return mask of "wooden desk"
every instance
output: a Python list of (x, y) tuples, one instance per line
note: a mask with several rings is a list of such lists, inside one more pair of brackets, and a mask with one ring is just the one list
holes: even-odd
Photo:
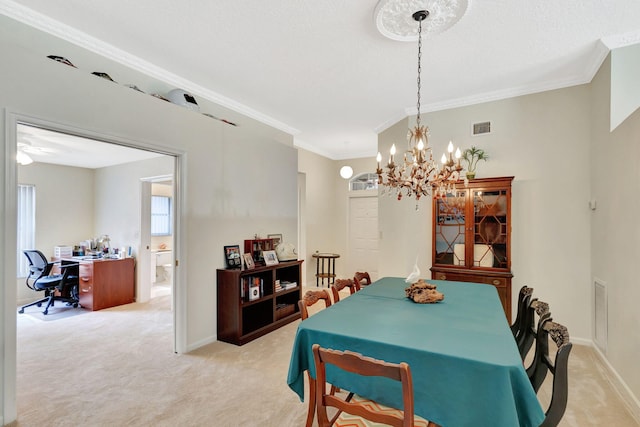
[(79, 303), (83, 308), (94, 311), (134, 302), (135, 298), (135, 258), (113, 259), (87, 259), (83, 257), (62, 258), (62, 262), (79, 262)]
[[(433, 281), (445, 296), (444, 301), (436, 304), (416, 304), (406, 298), (404, 290), (407, 286), (403, 278), (383, 278), (301, 322), (297, 331), (289, 367), (288, 384), (302, 399), (304, 395), (304, 371), (309, 370), (311, 379), (316, 378), (311, 347), (315, 342), (326, 348), (357, 351), (367, 356), (395, 363), (405, 361), (410, 365), (413, 377), (415, 413), (442, 426), (488, 426), (497, 427), (538, 426), (544, 418), (544, 413), (526, 374), (514, 339), (501, 306), (496, 289), (492, 286), (472, 283)], [(391, 406), (402, 405), (399, 388), (395, 390), (381, 378), (355, 379), (342, 371), (327, 371), (327, 379), (331, 384)]]

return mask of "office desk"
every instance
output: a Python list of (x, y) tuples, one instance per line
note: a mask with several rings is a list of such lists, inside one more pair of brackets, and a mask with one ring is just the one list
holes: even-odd
[[(397, 363), (404, 361), (410, 365), (412, 371), (416, 414), (446, 427), (483, 426), (499, 427), (538, 426), (545, 416), (529, 382), (495, 288), (489, 285), (458, 282), (432, 281), (445, 296), (444, 301), (436, 304), (416, 304), (405, 297), (406, 284), (402, 278), (384, 278), (310, 317), (299, 325), (294, 343), (287, 380), (290, 388), (304, 399), (304, 371), (308, 369), (315, 379), (315, 372), (311, 347), (315, 342), (325, 347), (341, 350), (349, 349), (371, 357)], [(366, 379), (361, 382), (350, 380), (345, 372), (327, 371), (328, 381), (337, 386), (386, 404), (401, 405), (401, 392), (379, 378)]]
[(83, 308), (94, 311), (134, 302), (135, 296), (135, 267), (134, 258), (114, 259), (88, 259), (84, 257), (71, 257), (62, 259), (62, 263), (69, 262), (79, 263), (79, 303)]

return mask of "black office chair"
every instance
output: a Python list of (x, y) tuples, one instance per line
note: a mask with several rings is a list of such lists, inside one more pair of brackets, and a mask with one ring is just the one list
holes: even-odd
[[(572, 345), (567, 328), (560, 324), (553, 322), (547, 312), (540, 321), (537, 329), (536, 340), (536, 349), (533, 364), (526, 370), (532, 385), (537, 394), (549, 371), (553, 376), (551, 400), (545, 414), (545, 419), (540, 427), (556, 427), (563, 416), (566, 409), (568, 398), (568, 360)], [(553, 340), (557, 347), (557, 351), (553, 363), (549, 355), (549, 337)]]
[(26, 305), (22, 306), (18, 313), (24, 313), (25, 308), (35, 305), (41, 307), (43, 303), (47, 303), (45, 308), (42, 314), (47, 315), (50, 307), (54, 306), (55, 301), (65, 302), (68, 306), (78, 307), (78, 263), (60, 263), (59, 267), (62, 273), (60, 274), (51, 275), (51, 270), (56, 263), (50, 263), (42, 252), (35, 250), (24, 250), (23, 252), (27, 258), (30, 264), (29, 268), (30, 272), (25, 281), (26, 285), (31, 289), (35, 291), (44, 291), (45, 297), (39, 300)]

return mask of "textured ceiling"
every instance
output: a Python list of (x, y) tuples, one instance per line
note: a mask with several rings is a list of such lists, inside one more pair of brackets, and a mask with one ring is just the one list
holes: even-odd
[[(214, 101), (295, 135), (295, 144), (334, 159), (376, 155), (378, 132), (409, 114), (415, 114), (417, 43), (390, 40), (379, 33), (373, 20), (377, 0), (346, 1), (342, 0), (193, 0), (186, 2), (171, 0), (65, 0), (0, 0), (0, 13), (38, 27), (170, 83), (178, 84), (198, 98)], [(422, 112), (430, 111), (589, 82), (607, 52), (601, 38), (611, 47), (640, 41), (640, 0), (586, 0), (576, 1), (526, 0), (470, 0), (467, 12), (459, 22), (441, 34), (429, 36), (423, 43)]]

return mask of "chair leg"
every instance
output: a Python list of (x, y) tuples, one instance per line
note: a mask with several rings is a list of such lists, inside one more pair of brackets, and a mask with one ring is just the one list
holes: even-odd
[(36, 305), (40, 306), (43, 304), (41, 303), (47, 302), (49, 298), (47, 297), (46, 297), (39, 300), (23, 306), (21, 308), (18, 312), (22, 314), (23, 313), (25, 308), (30, 307)]
[(45, 309), (43, 312), (44, 315), (47, 315), (48, 313), (49, 308), (54, 306), (55, 296), (52, 294), (49, 298), (49, 300)]
[(312, 425), (316, 408), (316, 390), (315, 379), (312, 378), (307, 371), (307, 376), (309, 384), (309, 401), (307, 417), (305, 427), (311, 427)]

